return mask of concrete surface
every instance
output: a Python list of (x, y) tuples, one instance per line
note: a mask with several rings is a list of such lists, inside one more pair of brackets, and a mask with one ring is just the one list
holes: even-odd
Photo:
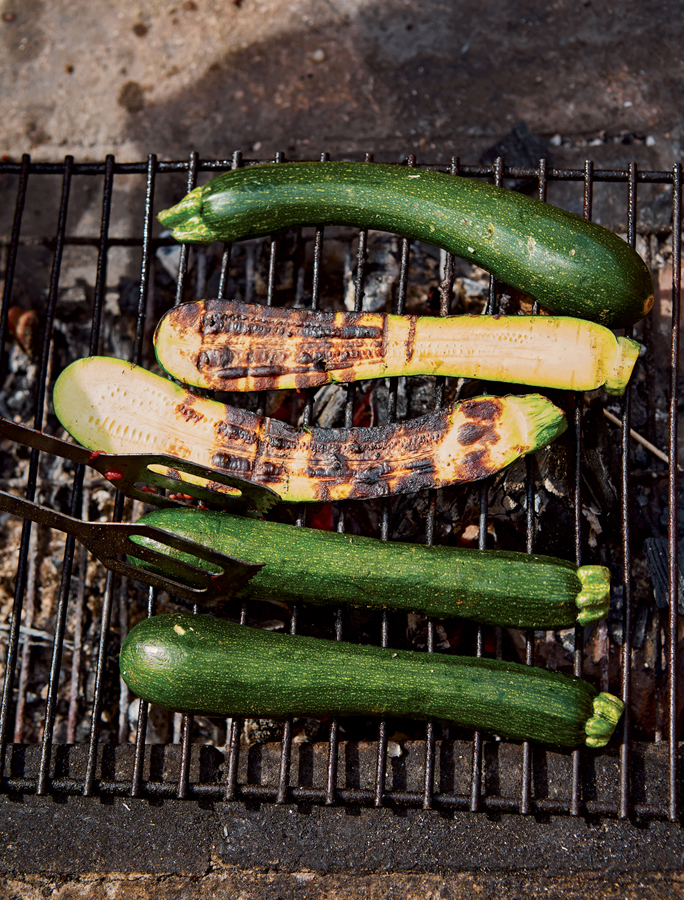
[[(104, 796), (103, 800), (62, 795), (57, 798), (11, 795), (0, 797), (0, 896), (103, 897), (239, 897), (245, 900), (273, 900), (280, 898), (401, 897), (455, 898), (481, 896), (581, 897), (599, 888), (608, 897), (682, 897), (682, 871), (684, 836), (679, 824), (655, 820), (634, 821), (553, 815), (537, 811), (531, 815), (510, 814), (489, 801), (519, 795), (520, 747), (486, 743), (483, 755), (498, 757), (484, 781), (486, 812), (475, 814), (451, 809), (385, 808), (381, 810), (359, 805), (332, 809), (308, 802), (277, 804), (250, 799), (228, 802), (217, 799), (187, 800)], [(569, 779), (570, 755), (535, 752), (534, 796), (553, 799), (564, 795)], [(372, 784), (375, 754), (372, 744), (340, 746), (340, 786)], [(326, 745), (294, 745), (291, 769), (305, 783), (320, 784), (325, 769)], [(178, 746), (149, 746), (144, 777), (173, 786), (179, 763)], [(614, 788), (617, 755), (586, 760), (584, 769), (592, 774), (584, 796), (609, 799)], [(242, 762), (260, 785), (274, 783), (280, 760), (279, 744), (263, 744), (258, 754), (241, 753)], [(190, 781), (212, 786), (221, 776), (223, 757), (215, 748), (193, 746)], [(130, 776), (133, 746), (103, 745), (102, 777), (125, 783)], [(54, 748), (54, 777), (82, 778), (86, 761), (86, 746)], [(648, 770), (657, 770), (667, 746), (647, 744), (633, 747), (633, 771), (649, 784)], [(7, 762), (9, 771), (31, 777), (37, 766), (40, 748), (16, 746)], [(453, 746), (454, 772), (440, 771), (440, 782), (452, 778), (466, 791), (469, 745)], [(391, 765), (387, 789), (420, 789), (419, 771), (405, 784), (403, 768)], [(666, 796), (664, 783), (656, 795), (641, 796), (643, 785), (634, 784), (634, 794), (651, 803)], [(402, 755), (420, 753), (420, 747), (406, 743)], [(350, 752), (360, 771), (349, 769)], [(444, 755), (438, 747), (436, 757), (441, 767)]]
[(193, 148), (208, 156), (225, 156), (235, 149), (267, 155), (279, 149), (294, 157), (329, 151), (336, 156), (374, 151), (377, 158), (392, 159), (412, 151), (442, 162), (454, 154), (472, 163), (519, 120), (552, 142), (554, 158), (563, 163), (590, 156), (599, 164), (635, 158), (646, 168), (669, 168), (681, 155), (684, 78), (680, 49), (684, 30), (684, 10), (676, 0), (647, 6), (638, 0), (613, 3), (608, 0), (494, 0), (410, 3), (406, 0), (145, 0), (135, 3), (74, 0), (4, 0), (0, 24), (4, 51), (1, 58), (0, 151), (14, 156), (30, 151), (38, 159), (58, 159), (68, 152), (80, 159), (98, 159), (110, 152), (129, 162), (156, 151), (162, 158), (184, 158)]

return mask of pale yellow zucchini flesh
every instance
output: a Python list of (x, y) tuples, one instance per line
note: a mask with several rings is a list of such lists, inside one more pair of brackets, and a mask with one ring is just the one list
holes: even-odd
[(269, 390), (303, 388), (326, 384), (401, 375), (441, 375), (587, 392), (603, 386), (608, 394), (623, 394), (641, 347), (635, 340), (616, 336), (602, 325), (576, 318), (549, 316), (455, 316), (442, 318), (276, 308), (225, 300), (205, 300), (180, 305), (163, 316), (155, 332), (155, 350), (159, 363), (170, 375), (187, 384), (215, 390)]
[(485, 396), (467, 400), (412, 420), (375, 428), (325, 429), (293, 426), (197, 396), (169, 380), (122, 360), (94, 356), (73, 363), (62, 372), (55, 385), (53, 397), (55, 411), (63, 426), (78, 441), (90, 449), (112, 453), (164, 453), (209, 467), (225, 469), (272, 488), (286, 501), (313, 501), (370, 498), (476, 480), (498, 471), (519, 457), (543, 447), (568, 428), (564, 413), (546, 398), (537, 394), (503, 397)]

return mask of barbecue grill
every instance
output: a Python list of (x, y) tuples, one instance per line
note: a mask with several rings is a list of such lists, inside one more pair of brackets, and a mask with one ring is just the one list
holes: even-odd
[[(500, 867), (600, 868), (607, 853), (615, 868), (674, 869), (682, 864), (679, 791), (678, 620), (677, 494), (678, 330), (681, 250), (681, 166), (667, 172), (620, 169), (556, 169), (541, 159), (538, 169), (463, 164), (455, 157), (443, 172), (532, 187), (542, 201), (556, 185), (591, 219), (595, 184), (621, 213), (627, 241), (641, 251), (657, 277), (671, 264), (671, 286), (656, 301), (672, 307), (659, 345), (654, 323), (639, 323), (636, 333), (646, 348), (630, 391), (602, 415), (605, 398), (565, 394), (559, 400), (570, 415), (569, 437), (563, 445), (564, 475), (555, 481), (548, 458), (525, 461), (504, 485), (505, 473), (443, 497), (441, 493), (286, 510), (290, 522), (378, 536), (443, 543), (458, 538), (475, 546), (550, 551), (581, 564), (610, 553), (614, 604), (608, 624), (558, 635), (456, 625), (407, 616), (233, 603), (226, 612), (232, 619), (269, 628), (441, 652), (476, 652), (584, 674), (623, 698), (627, 710), (610, 745), (604, 752), (560, 752), (428, 722), (210, 720), (162, 713), (129, 696), (115, 665), (121, 643), (135, 620), (173, 606), (173, 599), (105, 571), (70, 538), (5, 517), (4, 675), (0, 735), (6, 870), (58, 870), (67, 851), (79, 870), (193, 871), (208, 847), (225, 862), (254, 867), (436, 871), (477, 866)], [(386, 311), (440, 314), (526, 308), (505, 286), (459, 268), (459, 260), (402, 238), (321, 226), (224, 247), (180, 248), (155, 225), (155, 213), (208, 177), (257, 159), (203, 160), (194, 152), (187, 161), (105, 162), (1, 162), (0, 174), (16, 203), (3, 240), (5, 278), (0, 328), (4, 415), (58, 434), (49, 399), (58, 370), (75, 357), (104, 352), (152, 367), (151, 333), (164, 307), (211, 295), (319, 308), (363, 308), (372, 278), (377, 286), (392, 268)], [(141, 513), (95, 474), (4, 444), (4, 483), (21, 494), (79, 517), (121, 520)], [(334, 424), (393, 420), (493, 386), (425, 377), (338, 388)], [(665, 186), (672, 212), (666, 223), (640, 222), (638, 196), (642, 185)], [(595, 512), (597, 433), (616, 451), (602, 460), (603, 476), (614, 486), (615, 508)], [(59, 182), (54, 221), (38, 232), (25, 213), (33, 191), (47, 196)], [(12, 307), (32, 305), (18, 273), (31, 267), (45, 300), (20, 329)], [(112, 255), (125, 250), (139, 274), (120, 282), (116, 302), (107, 278)], [(284, 401), (291, 421), (313, 422), (320, 406), (312, 391)], [(92, 215), (71, 227), (70, 210), (83, 193), (101, 192), (99, 232)], [(643, 510), (649, 503), (660, 527), (650, 569), (643, 544)], [(130, 212), (127, 233), (111, 233), (112, 209), (125, 182)], [(226, 398), (264, 412), (276, 408), (280, 400), (262, 395)], [(666, 401), (656, 408), (643, 407), (652, 383), (659, 365)], [(68, 291), (70, 254), (79, 253), (81, 292), (75, 300)], [(669, 343), (670, 367), (655, 357), (664, 339)], [(517, 500), (500, 504), (516, 479)], [(516, 527), (505, 516), (515, 505)]]

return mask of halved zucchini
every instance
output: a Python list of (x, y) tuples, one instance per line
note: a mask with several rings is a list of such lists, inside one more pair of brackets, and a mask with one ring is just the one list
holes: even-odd
[(157, 326), (154, 339), (157, 360), (168, 373), (184, 383), (214, 390), (276, 390), (391, 376), (444, 375), (588, 392), (604, 385), (607, 394), (623, 394), (641, 347), (635, 340), (616, 336), (601, 325), (575, 318), (540, 316), (459, 316), (442, 318), (276, 308), (225, 300), (206, 300), (179, 305), (165, 314)]
[(104, 357), (88, 357), (69, 365), (56, 380), (53, 397), (55, 412), (63, 426), (80, 443), (92, 449), (107, 452), (163, 452), (211, 467), (226, 469), (273, 488), (284, 500), (309, 501), (369, 498), (480, 479), (500, 470), (518, 457), (543, 447), (568, 428), (565, 416), (549, 399), (537, 394), (504, 397), (486, 396), (470, 399), (410, 421), (373, 428), (327, 429), (305, 427), (297, 429), (278, 421), (197, 396), (166, 379), (125, 361)]

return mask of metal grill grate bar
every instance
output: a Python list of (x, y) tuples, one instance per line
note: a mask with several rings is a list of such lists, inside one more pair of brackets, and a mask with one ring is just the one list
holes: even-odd
[[(623, 640), (621, 657), (622, 700), (626, 704), (622, 720), (622, 741), (620, 749), (620, 818), (626, 818), (629, 813), (629, 749), (631, 714), (631, 691), (630, 676), (632, 621), (632, 578), (630, 497), (631, 493), (630, 464), (631, 441), (630, 437), (631, 417), (631, 386), (628, 385), (624, 398), (622, 414), (621, 503), (623, 538)], [(628, 241), (633, 248), (636, 244), (636, 165), (632, 163), (629, 169), (628, 194)], [(627, 335), (632, 337), (632, 331), (628, 330)]]
[(668, 514), (669, 558), (669, 635), (668, 660), (669, 716), (669, 818), (675, 821), (679, 812), (678, 793), (677, 715), (678, 711), (678, 567), (678, 493), (677, 489), (678, 469), (677, 438), (678, 434), (679, 360), (679, 335), (681, 288), (682, 216), (682, 166), (677, 162), (673, 169), (673, 203), (672, 246), (673, 256), (672, 311), (670, 374), (669, 443)]
[[(4, 768), (7, 737), (19, 638), (19, 631), (24, 587), (27, 571), (28, 542), (30, 533), (30, 524), (26, 523), (27, 538), (25, 542), (23, 532), (16, 578), (15, 592), (8, 641), (0, 716), (0, 773)], [(25, 153), (19, 171), (19, 180), (10, 243), (8, 248), (2, 306), (0, 317), (0, 371), (4, 377), (7, 366), (6, 352), (8, 315), (14, 283), (17, 256), (30, 170), (30, 157)]]
[[(36, 793), (43, 794), (48, 790), (49, 774), (59, 680), (73, 565), (76, 543), (72, 535), (66, 537), (58, 604), (46, 706), (41, 759)], [(113, 182), (114, 157), (109, 155), (105, 167), (99, 248), (90, 341), (90, 354), (96, 353), (99, 342), (100, 325), (106, 287), (107, 249)], [(82, 513), (85, 467), (78, 464), (73, 482), (70, 514), (75, 518)]]
[[(675, 177), (672, 170), (644, 170), (637, 173), (637, 183), (674, 184)], [(547, 180), (585, 181), (585, 170), (548, 167)], [(594, 182), (627, 182), (629, 178), (629, 168), (623, 169), (595, 169)], [(29, 174), (64, 175), (65, 163), (30, 162)], [(495, 166), (459, 164), (459, 174), (468, 177), (489, 178), (495, 173)], [(105, 174), (106, 167), (104, 163), (72, 163), (72, 174), (80, 176), (96, 176)], [(232, 168), (233, 160), (229, 159), (213, 160), (198, 160), (198, 172), (218, 173)], [(504, 166), (505, 176), (514, 179), (538, 179), (539, 167)], [(187, 160), (175, 161), (157, 161), (156, 170), (158, 174), (186, 173), (190, 164)], [(147, 163), (115, 163), (114, 175), (147, 174)], [(21, 174), (23, 163), (5, 161), (0, 163), (0, 174)], [(440, 171), (451, 171), (451, 165), (425, 164), (425, 168)], [(256, 165), (262, 163), (262, 159), (246, 159), (241, 162), (245, 165)], [(367, 161), (372, 161), (373, 154), (366, 154)], [(284, 160), (284, 154), (279, 152), (280, 161)]]
[[(181, 757), (179, 769), (177, 791), (177, 799), (185, 799), (188, 791), (192, 733), (194, 717), (189, 714), (183, 714), (181, 722)], [(176, 286), (175, 306), (181, 304), (184, 299), (185, 280), (187, 276), (190, 248), (188, 244), (183, 244), (180, 249), (178, 274)], [(189, 159), (186, 191), (189, 192), (196, 187), (199, 163), (199, 155), (196, 151), (192, 151)], [(193, 610), (194, 614), (198, 614), (198, 606), (194, 605)]]
[[(95, 682), (89, 741), (88, 762), (83, 787), (83, 796), (90, 796), (95, 788), (98, 741), (103, 700), (107, 650), (114, 592), (114, 575), (111, 571), (107, 573), (101, 615)], [(141, 282), (136, 315), (136, 327), (131, 361), (137, 364), (141, 361), (147, 306), (147, 296), (150, 274), (150, 238), (152, 226), (152, 216), (157, 159), (155, 155), (149, 154), (146, 170), (146, 188), (141, 267)], [(121, 521), (123, 515), (124, 497), (117, 491), (112, 521)]]
[[(45, 410), (45, 398), (51, 358), (52, 333), (64, 244), (73, 162), (73, 157), (67, 156), (64, 164), (57, 230), (46, 308), (45, 327), (40, 359), (39, 373), (34, 411), (34, 428), (42, 429)], [(26, 582), (26, 576), (31, 543), (31, 522), (23, 521), (21, 544), (7, 657), (2, 709), (0, 713), (0, 737), (4, 746), (8, 725), (8, 719), (16, 671), (17, 651)], [(31, 452), (26, 492), (27, 499), (33, 500), (36, 494), (38, 477), (39, 452), (35, 450)], [(3, 312), (3, 318), (7, 321), (8, 309)], [(9, 293), (5, 299), (8, 305), (11, 299)], [(44, 778), (39, 780), (39, 789), (44, 783)], [(50, 741), (49, 723), (46, 732)], [(18, 196), (17, 211), (20, 202)], [(24, 198), (21, 202), (23, 210)], [(25, 681), (22, 686), (25, 691)]]
[[(158, 163), (155, 154), (150, 154), (147, 161), (145, 195), (141, 265), (141, 279), (138, 303), (138, 320), (136, 326), (136, 339), (133, 352), (133, 361), (139, 361), (142, 355), (142, 347), (141, 342), (144, 331), (144, 318), (141, 322), (140, 311), (147, 309), (147, 297), (150, 279), (154, 196)], [(134, 764), (131, 780), (131, 796), (140, 796), (142, 786), (144, 753), (149, 711), (149, 703), (141, 700), (139, 704), (136, 728), (136, 748)], [(157, 590), (151, 587), (148, 592), (147, 616), (151, 617), (156, 613)]]

